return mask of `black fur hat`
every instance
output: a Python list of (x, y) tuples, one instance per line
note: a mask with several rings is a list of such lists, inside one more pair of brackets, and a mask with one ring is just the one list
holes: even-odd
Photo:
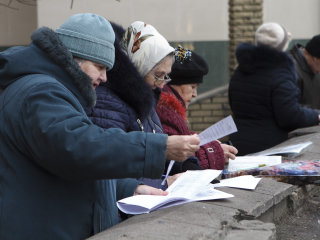
[(198, 83), (203, 83), (203, 76), (208, 73), (208, 65), (204, 59), (199, 55), (192, 51), (179, 46), (175, 50), (175, 62), (172, 67), (172, 71), (170, 75), (171, 81), (168, 83), (171, 85), (178, 85)]

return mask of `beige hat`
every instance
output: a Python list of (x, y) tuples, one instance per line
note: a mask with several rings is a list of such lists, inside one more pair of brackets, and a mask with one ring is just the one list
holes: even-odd
[(291, 33), (287, 31), (284, 27), (277, 23), (271, 22), (269, 23), (265, 23), (263, 24), (256, 30), (255, 35), (255, 44), (259, 46), (260, 45), (266, 45), (284, 52), (287, 48), (291, 39)]

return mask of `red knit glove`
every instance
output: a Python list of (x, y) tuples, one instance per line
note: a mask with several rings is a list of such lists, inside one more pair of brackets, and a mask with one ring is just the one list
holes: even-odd
[(196, 152), (196, 156), (199, 160), (200, 166), (204, 168), (205, 169), (212, 169), (223, 170), (224, 168), (225, 162), (224, 153), (222, 147), (221, 147), (219, 142), (215, 141), (206, 144), (200, 147), (200, 149)]

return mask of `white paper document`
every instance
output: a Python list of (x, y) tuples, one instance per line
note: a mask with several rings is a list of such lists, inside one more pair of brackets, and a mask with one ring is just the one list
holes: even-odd
[(233, 197), (233, 195), (219, 191), (213, 188), (213, 184), (209, 184), (212, 180), (216, 178), (221, 174), (221, 170), (206, 169), (208, 170), (202, 170), (188, 171), (182, 174), (167, 190), (170, 193), (166, 196), (146, 195), (138, 195), (126, 198), (118, 201), (117, 204), (118, 208), (125, 213), (130, 214), (139, 214), (148, 213), (155, 210), (190, 202), (206, 200), (210, 200), (228, 198)]
[(227, 117), (214, 124), (200, 133), (199, 134), (200, 142), (200, 146), (215, 140), (219, 139), (232, 133), (237, 132), (237, 128), (235, 124), (231, 115)]
[(267, 150), (251, 154), (247, 155), (250, 156), (256, 156), (265, 155), (263, 156), (272, 155), (283, 155), (291, 157), (297, 156), (303, 153), (312, 143), (311, 141), (307, 141), (307, 142), (296, 144), (291, 145)]
[(257, 178), (252, 176), (253, 175), (245, 175), (241, 176), (227, 179), (220, 180), (220, 183), (214, 184), (212, 185), (216, 188), (217, 187), (225, 187), (240, 188), (245, 189), (254, 190), (258, 184), (260, 182), (261, 178)]
[(277, 165), (282, 163), (282, 157), (280, 156), (239, 156), (234, 159), (235, 160), (230, 160), (228, 164), (228, 172), (232, 172), (244, 170), (252, 169), (264, 166), (272, 166)]

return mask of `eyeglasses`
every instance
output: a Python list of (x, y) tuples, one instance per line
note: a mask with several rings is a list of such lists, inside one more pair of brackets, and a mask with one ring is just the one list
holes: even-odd
[(171, 81), (171, 79), (167, 73), (164, 77), (165, 78), (160, 78), (153, 74), (153, 76), (155, 80), (155, 85), (159, 85), (163, 83), (166, 84)]

